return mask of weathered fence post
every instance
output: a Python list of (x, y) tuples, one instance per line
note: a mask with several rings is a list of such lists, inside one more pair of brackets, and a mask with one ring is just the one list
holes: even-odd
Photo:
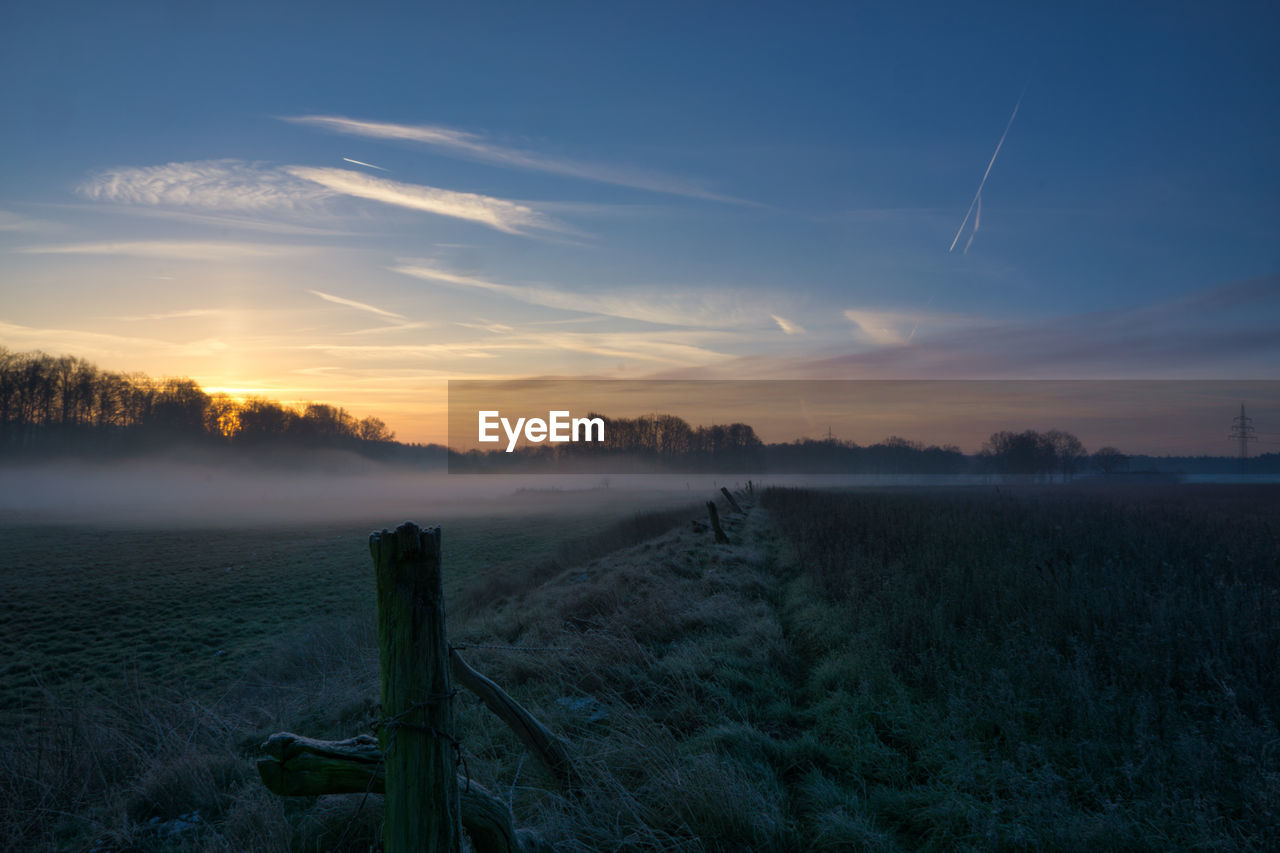
[(715, 535), (715, 541), (720, 544), (728, 544), (729, 540), (721, 526), (717, 508), (714, 501), (708, 501), (706, 505), (708, 511), (710, 523)]
[(460, 849), (460, 825), (449, 657), (445, 631), (439, 527), (423, 529), (408, 521), (392, 532), (386, 530), (370, 535), (370, 549), (376, 572), (379, 653), (382, 677), (381, 705), (384, 718), (378, 733), (385, 768), (384, 841), (385, 853), (458, 853)]
[(743, 514), (743, 510), (727, 487), (721, 487), (721, 491), (732, 509), (739, 514)]

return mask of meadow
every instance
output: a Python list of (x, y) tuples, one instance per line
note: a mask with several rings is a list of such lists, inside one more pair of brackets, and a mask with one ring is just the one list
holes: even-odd
[[(490, 513), (416, 520), (443, 524), (449, 635), (472, 664), (495, 679), (568, 743), (583, 778), (583, 796), (567, 798), (497, 719), (464, 693), (456, 711), (469, 774), (510, 803), (518, 823), (561, 850), (1269, 850), (1280, 844), (1280, 682), (1280, 490), (1264, 486), (1060, 487), (763, 491), (741, 516), (722, 505), (730, 545), (688, 524), (706, 515), (672, 496), (659, 509), (617, 501), (572, 502), (549, 492), (495, 503)], [(0, 529), (0, 697), (5, 721), (0, 772), (0, 834), (14, 850), (366, 851), (378, 845), (380, 802), (357, 795), (283, 799), (265, 792), (252, 766), (261, 740), (280, 729), (333, 739), (365, 732), (376, 717), (377, 667), (366, 522), (306, 526), (168, 530), (23, 525)]]

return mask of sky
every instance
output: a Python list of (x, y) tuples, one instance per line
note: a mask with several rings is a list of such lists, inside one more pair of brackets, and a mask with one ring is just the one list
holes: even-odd
[(782, 379), (1280, 379), (1280, 66), (1276, 4), (1051, 4), (855, 3), (92, 3), (4, 3), (0, 26), (0, 346), (82, 356), (108, 369), (193, 378), (209, 391), (342, 405), (358, 416), (379, 415), (406, 441), (444, 440), (447, 380), (527, 377)]

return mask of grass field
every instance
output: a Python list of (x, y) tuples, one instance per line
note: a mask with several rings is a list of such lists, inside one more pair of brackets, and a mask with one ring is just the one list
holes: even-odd
[[(22, 713), (52, 690), (109, 687), (127, 677), (186, 687), (198, 692), (223, 688), (263, 655), (264, 646), (325, 618), (365, 614), (373, 604), (372, 570), (366, 541), (371, 530), (395, 521), (371, 520), (310, 526), (162, 529), (135, 529), (89, 525), (0, 525), (0, 643), (8, 653), (0, 666), (0, 715)], [(575, 495), (548, 495), (492, 502), (492, 513), (430, 519), (447, 530), (444, 545), (450, 599), (484, 581), (506, 578), (554, 560), (573, 561), (575, 550), (594, 547), (592, 537), (634, 511), (634, 500), (602, 496), (590, 510), (574, 502)], [(555, 509), (563, 501), (569, 511)]]
[[(471, 775), (510, 802), (518, 822), (564, 850), (1062, 850), (1275, 849), (1280, 842), (1280, 686), (1280, 489), (1206, 486), (1129, 489), (770, 491), (743, 517), (726, 513), (730, 546), (688, 527), (694, 508), (642, 515), (621, 503), (558, 513), (548, 494), (442, 523), (451, 638), (456, 642), (556, 648), (535, 654), (476, 648), (464, 653), (568, 741), (586, 782), (583, 798), (563, 798), (507, 730), (473, 699), (461, 698), (457, 717)], [(380, 804), (351, 795), (287, 801), (264, 792), (251, 765), (258, 743), (275, 730), (338, 738), (369, 730), (378, 689), (366, 523), (319, 528), (147, 531), (52, 527), (0, 530), (0, 639), (6, 652), (0, 692), (8, 722), (0, 778), (0, 834), (17, 850), (362, 850), (377, 844)]]

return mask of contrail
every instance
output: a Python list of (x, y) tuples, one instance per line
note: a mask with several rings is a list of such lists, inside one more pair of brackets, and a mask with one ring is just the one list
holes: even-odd
[(388, 169), (368, 163), (350, 158), (344, 157), (342, 159), (347, 162), (358, 165), (382, 171), (389, 171)]
[(981, 194), (978, 197), (973, 229), (967, 242), (962, 254), (966, 254), (971, 246), (974, 239), (980, 228), (980, 223), (982, 208), (982, 203)]
[[(907, 337), (906, 343), (910, 343), (918, 329), (919, 323), (919, 319), (917, 319), (911, 331)], [(934, 300), (934, 295), (931, 295), (927, 303), (925, 310), (927, 312), (931, 307)]]
[[(979, 205), (982, 190), (998, 155), (1017, 114), (1023, 95), (1020, 95), (990, 160), (977, 191), (948, 251), (953, 251), (963, 230), (974, 210), (975, 205)], [(1023, 93), (1025, 95), (1025, 86)]]

